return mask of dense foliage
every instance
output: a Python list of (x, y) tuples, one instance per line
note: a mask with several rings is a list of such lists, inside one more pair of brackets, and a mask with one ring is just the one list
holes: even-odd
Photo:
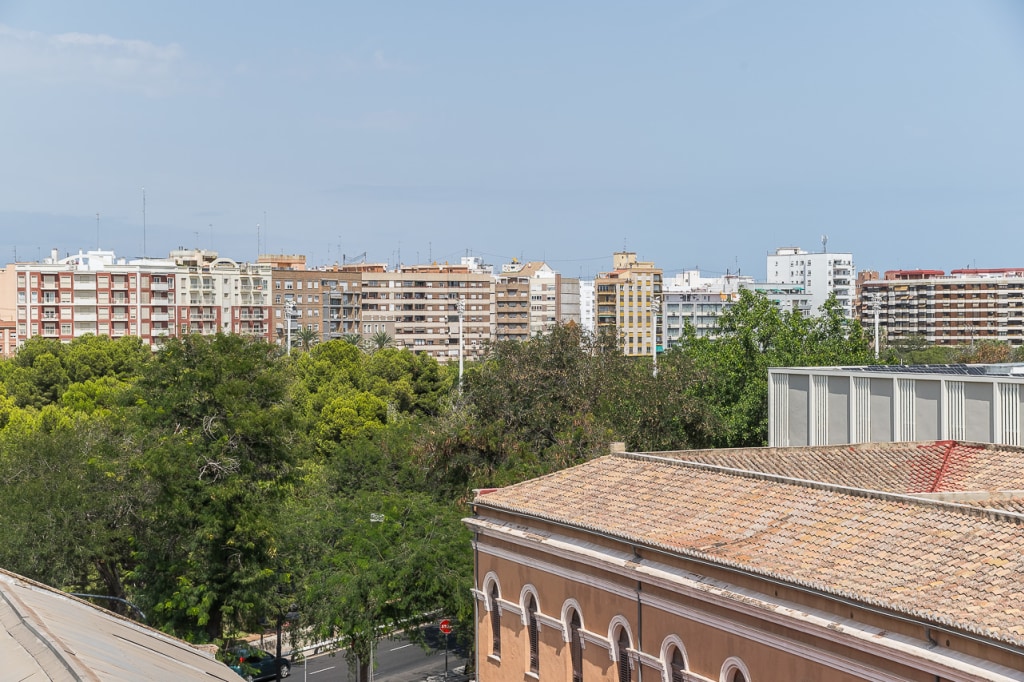
[[(691, 333), (658, 361), (656, 377), (649, 358), (624, 358), (613, 337), (593, 337), (572, 324), (525, 343), (496, 343), (485, 362), (468, 364), (461, 385), (455, 368), (392, 346), (385, 337), (368, 344), (303, 339), (290, 356), (273, 346), (233, 336), (172, 338), (155, 354), (135, 340), (84, 337), (66, 345), (32, 338), (13, 359), (0, 363), (0, 567), (73, 591), (128, 599), (146, 613), (151, 624), (193, 641), (220, 641), (276, 623), (289, 611), (307, 636), (337, 639), (364, 676), (373, 642), (394, 629), (442, 614), (457, 619), (464, 636), (472, 630), (472, 560), (468, 534), (461, 524), (474, 488), (510, 484), (602, 455), (613, 440), (640, 451), (765, 443), (768, 366), (867, 363), (868, 346), (858, 326), (844, 321), (833, 305), (815, 320), (780, 313), (762, 297), (747, 295), (723, 319), (721, 337), (706, 340)], [(127, 606), (103, 603), (127, 613)]]

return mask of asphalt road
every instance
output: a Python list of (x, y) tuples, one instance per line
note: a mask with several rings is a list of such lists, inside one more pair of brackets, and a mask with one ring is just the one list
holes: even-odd
[[(374, 653), (376, 664), (372, 680), (376, 682), (421, 682), (435, 676), (443, 676), (445, 669), (445, 656), (443, 648), (426, 651), (419, 645), (404, 638), (398, 638), (380, 641)], [(306, 659), (305, 663), (298, 662), (293, 665), (291, 679), (307, 682), (355, 682), (356, 674), (350, 673), (343, 650), (332, 654), (325, 654)], [(454, 652), (448, 652), (448, 667), (451, 672), (465, 665), (466, 660)]]

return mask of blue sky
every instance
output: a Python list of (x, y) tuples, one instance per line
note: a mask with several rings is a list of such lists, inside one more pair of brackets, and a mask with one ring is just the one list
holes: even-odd
[(498, 264), (512, 257), (545, 260), (568, 275), (590, 276), (610, 267), (611, 252), (627, 248), (671, 271), (698, 267), (710, 274), (731, 270), (764, 277), (766, 252), (791, 244), (817, 252), (826, 233), (829, 251), (853, 252), (858, 269), (1024, 266), (1024, 2), (967, 0), (572, 2), (105, 2), (0, 0), (0, 263), (101, 246), (125, 256), (165, 255), (171, 248), (201, 246), (239, 260), (253, 260), (257, 252), (304, 253), (313, 266), (367, 253), (368, 261), (392, 263), (455, 260), (468, 253)]

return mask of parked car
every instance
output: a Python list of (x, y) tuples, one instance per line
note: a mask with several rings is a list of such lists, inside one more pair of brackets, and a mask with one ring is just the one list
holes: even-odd
[(279, 658), (265, 651), (250, 645), (246, 645), (232, 648), (229, 666), (243, 678), (251, 682), (264, 682), (276, 679), (278, 668), (280, 668), (281, 678), (287, 678), (290, 674), (290, 662), (284, 658)]

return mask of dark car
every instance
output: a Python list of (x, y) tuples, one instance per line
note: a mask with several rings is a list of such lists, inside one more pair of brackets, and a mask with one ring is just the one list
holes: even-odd
[(290, 662), (284, 658), (278, 658), (267, 652), (251, 646), (240, 646), (231, 649), (232, 657), (228, 665), (243, 678), (251, 682), (263, 682), (276, 679), (278, 668), (280, 668), (281, 679), (290, 676)]

